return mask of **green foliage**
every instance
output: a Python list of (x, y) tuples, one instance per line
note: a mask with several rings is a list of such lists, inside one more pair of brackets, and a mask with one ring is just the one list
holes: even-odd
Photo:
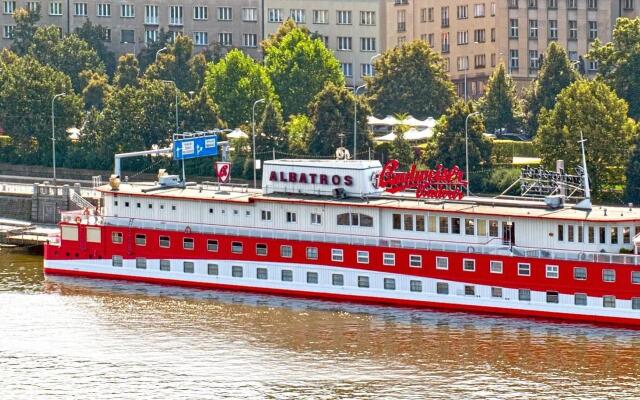
[(578, 79), (578, 75), (571, 63), (564, 48), (554, 41), (552, 41), (545, 53), (536, 79), (529, 86), (525, 95), (526, 114), (528, 131), (532, 136), (537, 131), (538, 123), (538, 115), (542, 108), (551, 109), (555, 104), (557, 95), (566, 87)]
[[(270, 80), (265, 70), (261, 65), (239, 50), (233, 49), (222, 60), (215, 64), (209, 64), (205, 78), (205, 86), (214, 100), (220, 106), (220, 111), (229, 127), (234, 128), (251, 119), (252, 115), (252, 108), (255, 101), (263, 98), (267, 101), (276, 104), (278, 100)], [(264, 105), (259, 103), (256, 109), (256, 116), (261, 115)]]
[[(309, 152), (314, 155), (325, 156), (333, 156), (341, 143), (340, 134), (344, 135), (342, 144), (352, 152), (353, 146), (353, 135), (354, 103), (356, 99), (352, 92), (343, 86), (339, 86), (329, 83), (315, 98), (309, 108), (313, 130), (309, 143)], [(369, 106), (359, 97), (357, 103), (357, 127), (358, 137), (357, 148), (361, 151), (365, 150), (372, 145), (367, 126), (367, 117), (370, 113)]]
[(627, 101), (629, 105), (629, 115), (636, 120), (640, 119), (640, 99), (638, 92), (640, 85), (640, 18), (628, 19), (630, 18), (617, 18), (611, 43), (604, 44), (597, 39), (592, 45), (592, 49), (587, 53), (587, 58), (598, 62), (598, 74), (616, 91), (617, 95)]
[(318, 93), (329, 83), (333, 83), (337, 85), (344, 85), (344, 78), (338, 61), (320, 39), (313, 39), (302, 29), (294, 27), (283, 36), (264, 49), (266, 69), (282, 104), (283, 114), (286, 118), (293, 114), (299, 114), (304, 112), (313, 98)]
[(26, 55), (32, 43), (33, 37), (37, 29), (37, 23), (40, 19), (40, 12), (39, 7), (37, 10), (33, 11), (23, 8), (19, 8), (15, 10), (14, 15), (15, 26), (13, 32), (13, 41), (10, 47), (10, 50), (20, 56)]
[(544, 168), (554, 169), (556, 160), (563, 159), (568, 168), (581, 166), (581, 159), (579, 141), (581, 131), (586, 139), (585, 148), (593, 196), (599, 199), (606, 189), (610, 189), (622, 182), (625, 173), (619, 169), (627, 165), (632, 142), (637, 133), (637, 125), (627, 115), (628, 106), (624, 100), (618, 98), (613, 90), (601, 81), (578, 80), (558, 94), (556, 106), (551, 111), (543, 110), (540, 116), (540, 125), (534, 142), (538, 148)]
[(291, 115), (286, 124), (285, 128), (288, 138), (288, 143), (289, 151), (295, 154), (306, 154), (308, 151), (309, 142), (313, 131), (313, 125), (309, 117), (305, 114)]
[(94, 25), (90, 20), (86, 20), (81, 27), (76, 27), (75, 32), (79, 38), (90, 44), (88, 45), (95, 50), (99, 58), (105, 66), (106, 72), (109, 76), (113, 76), (116, 66), (116, 60), (115, 53), (109, 50), (106, 46), (104, 41), (106, 28), (101, 25)]
[(189, 36), (183, 35), (178, 35), (174, 43), (167, 46), (167, 50), (159, 54), (157, 61), (150, 65), (146, 70), (145, 77), (149, 79), (170, 80), (175, 82), (179, 90), (186, 92), (198, 90), (202, 83), (202, 78), (196, 75), (199, 72), (203, 72), (204, 68), (202, 64), (206, 64), (202, 56), (196, 58), (196, 66), (200, 67), (194, 69), (194, 62), (192, 58), (193, 41)]
[(628, 162), (626, 172), (626, 178), (627, 180), (625, 192), (625, 198), (627, 202), (631, 202), (635, 204), (640, 204), (640, 136), (636, 135), (634, 143), (633, 151)]
[(138, 61), (133, 54), (126, 54), (119, 58), (114, 77), (114, 85), (122, 88), (128, 85), (136, 87), (140, 84), (138, 78), (140, 71)]
[(285, 36), (289, 33), (295, 30), (301, 30), (305, 35), (310, 35), (311, 33), (308, 28), (304, 25), (298, 26), (291, 18), (287, 18), (278, 28), (274, 34), (271, 34), (260, 43), (262, 50), (266, 53), (267, 49), (274, 47), (278, 47)]
[(484, 118), (487, 131), (491, 133), (501, 129), (506, 129), (506, 132), (517, 132), (521, 128), (523, 120), (522, 112), (519, 100), (517, 97), (515, 86), (511, 78), (506, 72), (504, 64), (499, 64), (490, 77), (486, 86), (484, 95), (479, 101), (478, 108)]
[[(509, 168), (497, 168), (490, 170), (483, 184), (482, 192), (489, 193), (498, 194), (503, 192), (519, 179), (521, 171), (520, 168), (507, 167)], [(515, 195), (516, 193), (511, 193)]]
[(284, 121), (278, 104), (267, 103), (262, 114), (262, 117), (259, 125), (256, 129), (256, 151), (259, 153), (270, 151), (275, 148), (277, 150), (286, 151), (288, 147), (286, 133), (284, 130)]
[(194, 94), (193, 98), (184, 98), (180, 106), (180, 122), (182, 127), (181, 131), (190, 131), (207, 130), (217, 128), (226, 128), (225, 124), (220, 118), (220, 114), (219, 109), (206, 89), (203, 87), (200, 91)]
[(102, 73), (87, 71), (83, 71), (81, 74), (81, 78), (86, 82), (82, 85), (84, 88), (82, 92), (85, 108), (88, 109), (95, 108), (101, 110), (104, 106), (105, 99), (111, 91), (111, 87), (109, 84), (107, 75)]
[(493, 158), (497, 164), (511, 163), (514, 157), (538, 157), (537, 150), (531, 141), (496, 140), (495, 140), (493, 140)]
[(147, 44), (136, 56), (140, 64), (140, 69), (142, 72), (146, 71), (148, 67), (152, 64), (156, 62), (156, 55), (159, 50), (165, 47), (169, 46), (172, 40), (172, 36), (171, 32), (166, 32), (163, 27), (159, 29), (158, 35), (156, 40)]
[(389, 157), (392, 159), (396, 159), (399, 163), (401, 168), (408, 169), (414, 160), (414, 152), (411, 146), (408, 141), (404, 137), (404, 132), (398, 131), (395, 138), (392, 143), (389, 150)]
[(442, 57), (425, 42), (416, 40), (387, 50), (381, 57), (377, 58), (374, 64), (374, 76), (367, 79), (371, 102), (376, 115), (391, 115), (397, 113), (408, 113), (419, 119), (424, 119), (428, 117), (439, 117), (453, 104), (455, 97), (454, 87), (445, 69)]

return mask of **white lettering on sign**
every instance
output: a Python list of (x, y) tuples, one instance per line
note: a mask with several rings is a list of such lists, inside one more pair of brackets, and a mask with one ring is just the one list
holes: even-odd
[(187, 142), (182, 142), (182, 151), (183, 155), (193, 154), (195, 149), (194, 142), (192, 141), (185, 141)]
[(214, 148), (216, 143), (215, 139), (206, 139), (205, 142), (205, 148)]

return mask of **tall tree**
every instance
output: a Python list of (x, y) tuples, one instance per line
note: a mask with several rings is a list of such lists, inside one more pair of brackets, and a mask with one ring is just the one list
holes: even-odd
[(286, 151), (288, 147), (286, 132), (284, 130), (284, 123), (281, 111), (278, 103), (267, 103), (264, 109), (260, 123), (256, 131), (256, 151), (260, 153), (274, 149), (281, 151)]
[(314, 155), (329, 156), (334, 155), (336, 150), (341, 144), (351, 152), (353, 151), (353, 138), (354, 102), (357, 101), (357, 151), (360, 152), (371, 147), (372, 143), (367, 127), (367, 117), (371, 111), (365, 101), (360, 98), (356, 99), (352, 92), (343, 86), (339, 86), (329, 83), (315, 98), (309, 108), (313, 130), (309, 142), (309, 152)]
[[(231, 129), (251, 120), (254, 102), (264, 98), (268, 102), (275, 102), (279, 101), (264, 67), (239, 50), (235, 49), (229, 52), (222, 60), (215, 64), (210, 64), (205, 77), (205, 86), (216, 103), (220, 108), (220, 113)], [(256, 109), (256, 119), (261, 115), (264, 105), (259, 103)]]
[(13, 41), (10, 47), (12, 51), (21, 56), (26, 54), (32, 43), (33, 37), (37, 29), (37, 24), (40, 19), (40, 11), (39, 7), (33, 11), (23, 8), (15, 9), (14, 16), (15, 25), (12, 36), (13, 36)]
[(82, 92), (84, 103), (87, 110), (94, 108), (101, 110), (104, 106), (105, 99), (111, 91), (111, 87), (109, 84), (107, 74), (88, 71), (83, 71), (81, 74), (81, 78), (85, 80), (86, 83), (82, 84), (84, 88)]
[(344, 85), (344, 78), (338, 61), (330, 50), (326, 49), (323, 42), (319, 39), (313, 39), (303, 30), (296, 27), (287, 33), (274, 45), (265, 48), (265, 66), (282, 104), (283, 114), (287, 119), (289, 115), (303, 113), (313, 98), (318, 93), (329, 83), (333, 83), (337, 85)]
[(138, 77), (140, 72), (138, 61), (133, 54), (125, 54), (119, 58), (114, 77), (114, 84), (119, 87), (122, 88), (128, 85), (135, 87), (137, 87), (139, 83)]
[(640, 99), (638, 95), (640, 88), (640, 18), (628, 19), (630, 18), (617, 18), (612, 38), (612, 42), (604, 44), (597, 38), (586, 57), (598, 62), (598, 73), (616, 92), (618, 96), (626, 100), (629, 105), (629, 115), (636, 120), (640, 119)]
[(507, 75), (504, 64), (500, 63), (489, 78), (483, 97), (479, 101), (479, 110), (483, 115), (487, 131), (494, 132), (504, 128), (507, 132), (516, 132), (522, 127), (523, 115), (521, 105), (516, 93), (515, 85), (509, 75)]
[(536, 78), (529, 86), (525, 95), (526, 115), (528, 132), (532, 135), (537, 131), (538, 123), (538, 115), (542, 108), (551, 109), (555, 104), (557, 95), (566, 87), (575, 81), (578, 77), (577, 71), (573, 67), (564, 48), (553, 40), (544, 54), (543, 60)]
[(287, 137), (289, 151), (296, 154), (304, 154), (308, 152), (309, 141), (313, 131), (313, 125), (309, 117), (305, 114), (291, 115), (286, 124), (285, 128), (288, 138)]
[(626, 171), (626, 179), (627, 179), (625, 191), (625, 197), (626, 201), (636, 204), (640, 204), (640, 135), (636, 135), (633, 148)]
[(563, 159), (568, 167), (581, 166), (581, 160), (579, 140), (581, 131), (586, 139), (585, 148), (593, 195), (597, 198), (602, 195), (603, 191), (621, 183), (624, 173), (622, 169), (628, 162), (633, 139), (637, 133), (636, 123), (627, 116), (628, 106), (626, 102), (618, 97), (613, 90), (601, 81), (578, 80), (558, 94), (556, 106), (551, 111), (543, 110), (540, 116), (540, 125), (534, 142), (539, 150), (544, 167), (555, 168), (556, 160)]
[(180, 105), (181, 115), (180, 122), (181, 120), (182, 131), (189, 131), (208, 130), (216, 128), (225, 128), (226, 126), (220, 117), (219, 107), (215, 103), (207, 90), (203, 87), (199, 92), (195, 93), (193, 97), (185, 97)]
[(148, 67), (152, 64), (156, 62), (156, 55), (159, 50), (165, 47), (169, 47), (172, 41), (172, 33), (164, 30), (164, 28), (160, 28), (156, 41), (150, 41), (136, 56), (140, 64), (140, 69), (142, 72), (146, 71)]
[(101, 25), (94, 25), (90, 20), (86, 20), (82, 26), (76, 28), (75, 31), (79, 38), (90, 44), (88, 45), (93, 48), (104, 65), (107, 73), (109, 76), (113, 76), (116, 66), (116, 58), (115, 53), (109, 50), (105, 44), (106, 28)]
[(396, 131), (396, 137), (391, 144), (389, 152), (389, 158), (397, 160), (402, 168), (408, 169), (413, 162), (415, 154), (411, 146), (404, 136), (404, 130)]
[(424, 41), (416, 40), (388, 50), (374, 62), (374, 76), (368, 79), (368, 91), (374, 111), (377, 115), (391, 115), (397, 113), (408, 113), (417, 118), (440, 117), (454, 101), (455, 95), (454, 87), (446, 71), (442, 57), (436, 52)]
[(261, 47), (264, 53), (270, 48), (279, 47), (282, 40), (287, 34), (295, 30), (301, 30), (304, 34), (310, 35), (311, 33), (308, 28), (304, 25), (297, 25), (291, 18), (287, 18), (278, 28), (275, 33), (271, 34), (260, 43)]
[(194, 75), (199, 71), (193, 71), (191, 64), (193, 45), (193, 41), (189, 36), (183, 35), (179, 35), (173, 44), (168, 45), (166, 51), (159, 54), (158, 60), (150, 65), (145, 72), (145, 77), (151, 79), (169, 80), (174, 81), (179, 89), (185, 92), (194, 91), (198, 89), (198, 82), (201, 82), (201, 78)]

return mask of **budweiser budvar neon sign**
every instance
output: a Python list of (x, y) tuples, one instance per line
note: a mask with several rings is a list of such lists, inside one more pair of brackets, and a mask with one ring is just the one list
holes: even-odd
[(412, 165), (408, 172), (397, 172), (399, 165), (398, 160), (390, 160), (383, 168), (378, 179), (378, 187), (390, 193), (395, 193), (412, 189), (416, 189), (416, 198), (451, 199), (462, 199), (464, 195), (464, 190), (468, 183), (464, 178), (464, 172), (456, 165), (451, 168), (446, 168), (440, 163), (435, 169), (417, 170), (416, 165)]

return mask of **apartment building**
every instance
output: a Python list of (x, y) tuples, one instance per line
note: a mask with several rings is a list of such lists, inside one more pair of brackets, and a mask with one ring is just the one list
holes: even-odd
[[(592, 41), (598, 38), (605, 42), (610, 41), (616, 18), (620, 16), (631, 17), (638, 16), (639, 0), (460, 0), (451, 2), (444, 0), (393, 0), (386, 3), (388, 17), (386, 31), (388, 35), (387, 41), (391, 46), (413, 39), (425, 40), (443, 56), (452, 79), (457, 86), (459, 95), (464, 97), (465, 85), (468, 96), (475, 97), (482, 95), (486, 81), (498, 62), (504, 63), (518, 85), (522, 88), (535, 77), (539, 68), (541, 56), (551, 41), (557, 41), (566, 49), (570, 58), (575, 61), (586, 54)], [(596, 63), (585, 59), (586, 74), (594, 74), (597, 69)]]
[(264, 0), (264, 7), (263, 21), (265, 37), (276, 32), (280, 24), (289, 17), (298, 24), (307, 26), (310, 31), (320, 36), (327, 47), (333, 51), (335, 56), (340, 62), (348, 85), (358, 85), (362, 83), (364, 77), (373, 75), (372, 58), (386, 49), (386, 35), (384, 30), (386, 26), (385, 9), (385, 0), (351, 0), (347, 1), (325, 0), (314, 1), (302, 0)]
[(236, 47), (241, 48), (254, 57), (260, 58), (259, 43), (262, 37), (262, 17), (261, 0), (193, 0), (181, 1), (147, 0), (116, 1), (110, 0), (87, 1), (57, 0), (44, 1), (2, 0), (2, 14), (0, 20), (2, 31), (0, 47), (9, 47), (11, 40), (12, 32), (14, 28), (13, 13), (18, 8), (40, 9), (41, 24), (51, 24), (59, 26), (64, 33), (71, 32), (88, 20), (107, 28), (105, 40), (116, 53), (138, 52), (150, 42), (156, 40), (161, 28), (175, 35), (181, 33), (192, 37), (197, 50), (205, 47), (214, 42), (218, 42), (224, 47)]

